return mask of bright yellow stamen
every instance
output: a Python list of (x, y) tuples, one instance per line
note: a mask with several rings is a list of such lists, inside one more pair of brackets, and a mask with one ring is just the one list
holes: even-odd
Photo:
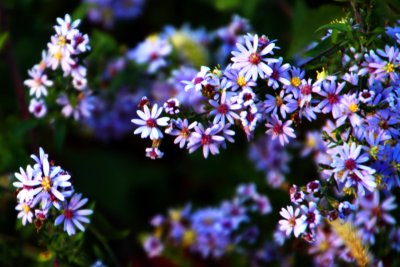
[(64, 36), (60, 35), (59, 37), (58, 35), (58, 45), (62, 47), (63, 46), (65, 46), (67, 42), (66, 38)]
[(317, 80), (323, 80), (327, 78), (328, 77), (328, 73), (329, 72), (325, 71), (324, 66), (321, 71), (322, 72), (316, 71), (317, 75)]
[(186, 247), (191, 246), (194, 242), (195, 244), (196, 238), (196, 232), (190, 229), (188, 230), (186, 230), (183, 235), (183, 246)]
[(394, 72), (394, 71), (396, 67), (395, 65), (391, 63), (387, 63), (385, 67), (385, 69), (387, 73)]
[(57, 60), (58, 61), (60, 61), (61, 60), (63, 56), (61, 52), (62, 51), (57, 51), (57, 52), (53, 54), (53, 58)]
[(354, 113), (358, 111), (358, 107), (356, 103), (351, 103), (348, 107), (351, 112)]
[(44, 191), (49, 191), (51, 187), (51, 182), (49, 177), (48, 176), (44, 176), (46, 177), (43, 177), (43, 179), (41, 183), (42, 186)]
[(295, 87), (298, 87), (300, 85), (301, 81), (299, 77), (292, 77), (291, 80), (291, 85)]
[(26, 213), (28, 213), (30, 211), (30, 207), (26, 204), (23, 204), (22, 206), (22, 210)]
[(246, 81), (244, 76), (239, 76), (236, 81), (237, 85), (240, 85), (238, 86), (242, 87), (246, 85)]

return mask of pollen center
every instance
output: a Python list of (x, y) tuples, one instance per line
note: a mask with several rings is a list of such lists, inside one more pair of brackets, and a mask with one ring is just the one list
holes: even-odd
[(387, 73), (394, 72), (395, 66), (395, 65), (391, 63), (387, 63), (385, 67), (385, 69)]
[(151, 128), (152, 128), (156, 126), (156, 122), (155, 119), (151, 118), (146, 121), (146, 125)]
[(67, 42), (66, 38), (64, 36), (60, 35), (59, 37), (58, 35), (58, 45), (62, 47), (63, 46), (65, 46)]
[(299, 86), (301, 82), (300, 78), (296, 76), (297, 77), (292, 77), (291, 80), (291, 85), (295, 87), (298, 87)]
[(260, 63), (261, 61), (260, 55), (259, 54), (254, 52), (255, 53), (251, 53), (249, 57), (249, 62), (256, 65)]
[(31, 210), (30, 209), (29, 205), (25, 204), (22, 205), (22, 210), (26, 213), (27, 213)]
[(51, 187), (51, 182), (49, 176), (45, 176), (42, 181), (41, 184), (44, 191), (49, 191)]
[(57, 52), (53, 54), (53, 58), (58, 61), (60, 61), (62, 58), (62, 53), (59, 51), (57, 51)]
[(356, 103), (351, 103), (348, 108), (349, 108), (350, 112), (354, 113), (358, 111), (358, 107)]
[(246, 81), (244, 76), (239, 76), (236, 81), (237, 85), (240, 85), (238, 86), (242, 87), (246, 85)]

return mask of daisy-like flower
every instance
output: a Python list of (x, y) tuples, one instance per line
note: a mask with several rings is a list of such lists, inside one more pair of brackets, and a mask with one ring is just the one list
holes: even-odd
[(389, 212), (397, 208), (396, 199), (393, 195), (382, 200), (381, 199), (379, 191), (374, 191), (374, 192), (366, 196), (360, 200), (360, 205), (361, 211), (359, 211), (355, 220), (356, 225), (365, 225), (366, 229), (371, 230), (377, 232), (385, 225), (396, 225), (396, 219)]
[(20, 211), (17, 216), (17, 218), (21, 219), (22, 217), (22, 224), (25, 225), (26, 225), (27, 222), (32, 223), (33, 213), (31, 210), (31, 202), (22, 201), (17, 205), (15, 209), (18, 211)]
[(301, 234), (304, 233), (307, 227), (306, 216), (302, 215), (300, 215), (300, 210), (299, 208), (293, 209), (293, 207), (291, 206), (287, 206), (287, 208), (282, 208), (280, 212), (280, 214), (284, 219), (279, 221), (280, 226), (280, 230), (285, 232), (287, 237), (288, 236), (293, 232), (295, 237), (297, 237)]
[(279, 82), (285, 86), (289, 86), (291, 84), (289, 80), (289, 75), (288, 71), (290, 67), (291, 66), (287, 63), (282, 65), (283, 59), (284, 58), (280, 57), (277, 62), (272, 65), (272, 73), (268, 76), (268, 80), (267, 84), (274, 89), (278, 89), (280, 85), (279, 86)]
[(90, 92), (81, 92), (78, 96), (77, 103), (72, 103), (66, 94), (60, 94), (56, 101), (57, 103), (58, 104), (62, 106), (62, 111), (61, 111), (64, 117), (68, 118), (72, 116), (76, 121), (78, 121), (84, 118), (89, 118), (91, 115), (94, 108), (94, 104), (93, 102), (94, 98), (90, 96)]
[(81, 199), (81, 194), (75, 194), (71, 197), (70, 201), (65, 203), (64, 206), (63, 213), (57, 217), (54, 224), (58, 225), (64, 222), (64, 229), (70, 236), (75, 234), (77, 228), (83, 232), (85, 229), (82, 223), (89, 223), (90, 221), (86, 216), (90, 215), (94, 212), (89, 209), (79, 209), (88, 202), (88, 198)]
[(290, 111), (287, 105), (287, 103), (291, 98), (292, 100), (292, 96), (293, 95), (289, 94), (285, 96), (285, 91), (281, 90), (279, 94), (274, 96), (267, 94), (266, 97), (267, 99), (263, 102), (263, 106), (264, 106), (266, 112), (271, 114), (276, 116), (279, 110), (281, 115), (284, 119), (286, 118), (286, 114)]
[(250, 90), (257, 85), (249, 76), (247, 79), (242, 75), (239, 75), (239, 70), (237, 69), (232, 68), (230, 64), (225, 70), (224, 72), (224, 76), (232, 83), (232, 91), (235, 91), (239, 89), (246, 90)]
[(144, 63), (148, 64), (148, 72), (153, 73), (159, 69), (167, 65), (167, 62), (165, 58), (167, 56), (171, 53), (172, 47), (167, 40), (165, 40), (156, 35), (148, 36), (145, 41), (141, 43), (133, 50), (128, 53), (128, 58), (135, 60), (139, 65)]
[(295, 138), (296, 136), (294, 133), (294, 131), (290, 126), (292, 123), (291, 119), (283, 123), (276, 115), (273, 115), (271, 120), (266, 125), (267, 128), (269, 128), (266, 132), (267, 134), (272, 135), (272, 140), (276, 139), (277, 137), (279, 140), (281, 145), (284, 147), (285, 143), (289, 143), (289, 141), (288, 137)]
[(189, 139), (191, 134), (191, 130), (197, 125), (196, 121), (192, 123), (189, 126), (189, 123), (187, 119), (183, 120), (179, 118), (178, 120), (173, 120), (170, 126), (166, 129), (166, 133), (171, 134), (169, 135), (177, 136), (174, 141), (174, 145), (179, 143), (179, 147), (182, 148), (184, 147), (186, 143)]
[(45, 75), (39, 68), (35, 68), (35, 67), (30, 70), (28, 70), (28, 73), (31, 78), (24, 81), (24, 84), (30, 88), (30, 95), (35, 95), (36, 98), (40, 98), (42, 96), (47, 96), (48, 94), (47, 87), (53, 86), (53, 82), (50, 80), (48, 80), (47, 75)]
[(344, 124), (347, 118), (348, 119), (349, 119), (352, 126), (352, 127), (356, 127), (361, 125), (362, 119), (357, 113), (359, 110), (358, 103), (359, 101), (355, 94), (350, 95), (346, 94), (347, 95), (344, 95), (340, 104), (340, 113), (336, 121), (336, 126), (338, 127)]
[(41, 201), (42, 207), (47, 207), (48, 203), (57, 200), (62, 201), (66, 200), (64, 194), (60, 191), (59, 187), (66, 188), (71, 186), (70, 180), (71, 176), (63, 171), (60, 167), (51, 167), (46, 156), (42, 159), (41, 157), (42, 162), (41, 175), (38, 175), (38, 178), (32, 181), (31, 184), (35, 187), (32, 191), (33, 201), (33, 206), (34, 206)]
[(132, 123), (139, 125), (141, 126), (135, 130), (133, 134), (141, 134), (141, 138), (146, 138), (149, 136), (151, 140), (159, 139), (164, 137), (161, 131), (157, 126), (167, 126), (170, 118), (166, 117), (158, 118), (161, 114), (163, 109), (161, 106), (159, 109), (156, 103), (152, 108), (151, 113), (147, 105), (143, 106), (143, 110), (137, 110), (137, 113), (140, 119), (131, 119)]
[(236, 44), (239, 51), (232, 51), (233, 56), (231, 59), (233, 63), (231, 68), (239, 69), (239, 75), (243, 75), (247, 81), (251, 76), (254, 81), (256, 81), (258, 77), (263, 78), (272, 74), (273, 70), (268, 64), (270, 64), (278, 61), (277, 59), (269, 58), (264, 57), (269, 54), (273, 54), (273, 50), (275, 46), (275, 43), (271, 42), (259, 52), (259, 39), (257, 34), (253, 36), (249, 33), (248, 36), (245, 36), (245, 43), (246, 47), (239, 43)]
[(26, 172), (24, 169), (20, 168), (20, 172), (14, 174), (18, 181), (14, 182), (12, 186), (16, 187), (18, 192), (17, 197), (20, 201), (28, 201), (32, 199), (32, 197), (31, 192), (35, 183), (35, 182), (32, 181), (36, 179), (35, 175), (41, 174), (36, 171), (34, 171), (34, 170), (29, 164), (26, 169)]
[(30, 99), (29, 112), (35, 116), (36, 118), (40, 118), (44, 117), (47, 113), (47, 109), (46, 104), (45, 104), (43, 99), (36, 100), (35, 98)]
[(180, 104), (178, 100), (179, 99), (173, 98), (169, 99), (163, 104), (163, 105), (165, 112), (171, 115), (178, 114), (180, 110), (179, 108)]
[(225, 140), (224, 136), (218, 135), (223, 129), (223, 126), (219, 124), (216, 124), (206, 129), (205, 130), (202, 124), (199, 124), (194, 127), (195, 131), (192, 134), (189, 139), (188, 145), (189, 153), (193, 152), (202, 146), (203, 148), (203, 154), (204, 158), (208, 157), (209, 152), (214, 155), (219, 153), (219, 147)]
[(161, 158), (162, 158), (162, 157), (164, 153), (160, 151), (157, 147), (150, 147), (145, 149), (146, 153), (146, 157), (148, 157), (154, 160), (154, 159)]
[(234, 124), (234, 119), (238, 119), (240, 118), (238, 114), (233, 111), (238, 110), (242, 107), (241, 106), (240, 104), (235, 104), (237, 97), (227, 97), (227, 94), (225, 90), (224, 90), (221, 95), (219, 101), (213, 100), (209, 100), (210, 105), (214, 108), (210, 113), (210, 115), (215, 115), (213, 122), (216, 125), (219, 121), (223, 126), (228, 119), (229, 123)]
[(322, 216), (320, 214), (317, 208), (317, 206), (315, 202), (311, 201), (308, 204), (308, 206), (304, 205), (300, 206), (302, 214), (305, 215), (306, 219), (306, 223), (309, 228), (312, 229), (313, 229), (320, 224)]
[(347, 143), (345, 143), (341, 146), (336, 147), (327, 151), (333, 158), (332, 161), (331, 166), (335, 175), (335, 179), (340, 182), (346, 182), (346, 180), (350, 174), (355, 174), (359, 179), (367, 181), (368, 180), (374, 180), (369, 178), (375, 173), (375, 170), (363, 164), (369, 160), (368, 154), (366, 153), (360, 154), (363, 147), (362, 145), (358, 145), (354, 142), (350, 145)]
[(343, 88), (344, 88), (345, 84), (345, 82), (340, 83), (337, 85), (335, 81), (324, 81), (322, 84), (321, 90), (317, 93), (325, 98), (319, 103), (317, 107), (322, 113), (326, 114), (331, 112), (333, 117), (334, 118), (338, 118), (340, 115), (340, 107), (341, 97), (340, 93)]
[(187, 91), (193, 88), (197, 91), (199, 91), (203, 88), (202, 87), (206, 82), (206, 77), (209, 73), (210, 75), (210, 68), (206, 67), (207, 66), (202, 66), (200, 70), (196, 75), (191, 81), (182, 81), (182, 83), (186, 84), (184, 88), (185, 90), (186, 91)]

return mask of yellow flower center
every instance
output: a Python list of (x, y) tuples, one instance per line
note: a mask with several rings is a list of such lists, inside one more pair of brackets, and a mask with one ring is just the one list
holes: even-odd
[(57, 52), (53, 54), (53, 58), (57, 60), (58, 61), (60, 61), (61, 60), (63, 56), (61, 52), (62, 51), (57, 51)]
[(41, 184), (44, 191), (49, 191), (51, 187), (51, 182), (49, 177), (48, 176), (44, 176), (46, 177), (43, 177)]
[(371, 148), (369, 152), (371, 156), (372, 156), (375, 160), (379, 151), (379, 147), (378, 146), (375, 146), (371, 147)]
[(297, 77), (292, 77), (291, 80), (291, 85), (295, 87), (298, 87), (299, 86), (301, 82), (300, 78), (296, 76)]
[(356, 103), (351, 103), (348, 107), (350, 111), (350, 112), (354, 113), (358, 111), (358, 107)]
[(153, 43), (157, 41), (158, 39), (158, 35), (157, 34), (153, 34), (147, 37), (147, 39), (148, 41)]
[(375, 181), (378, 187), (380, 185), (382, 181), (382, 177), (380, 175), (376, 175)]
[(246, 85), (246, 81), (244, 76), (239, 76), (236, 81), (237, 85), (240, 85), (238, 86), (242, 87)]
[(387, 63), (385, 67), (385, 69), (387, 73), (394, 72), (396, 66), (395, 65), (391, 63)]
[(28, 213), (30, 211), (30, 207), (26, 204), (23, 204), (22, 206), (22, 210), (26, 213)]
[(325, 240), (323, 241), (319, 244), (319, 249), (322, 253), (323, 252), (329, 249), (330, 245), (328, 241)]
[(62, 47), (63, 46), (65, 46), (67, 42), (66, 38), (64, 36), (60, 35), (59, 37), (58, 35), (58, 45)]
[(307, 141), (307, 147), (311, 148), (315, 148), (316, 146), (316, 140), (313, 138), (308, 138)]

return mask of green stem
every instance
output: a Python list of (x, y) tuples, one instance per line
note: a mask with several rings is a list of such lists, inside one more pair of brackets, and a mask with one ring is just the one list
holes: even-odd
[(106, 240), (100, 233), (96, 228), (91, 225), (89, 225), (88, 229), (100, 242), (101, 243), (113, 262), (113, 265), (117, 267), (120, 267), (121, 265), (117, 260), (111, 248), (108, 244)]

